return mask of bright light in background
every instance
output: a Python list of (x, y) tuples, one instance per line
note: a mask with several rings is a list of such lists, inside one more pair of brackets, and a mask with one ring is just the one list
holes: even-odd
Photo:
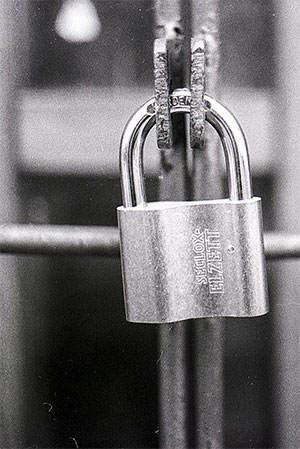
[(91, 0), (65, 0), (59, 12), (55, 22), (55, 31), (59, 36), (69, 42), (74, 42), (81, 43), (94, 41), (99, 36), (101, 29), (101, 23), (94, 5)]

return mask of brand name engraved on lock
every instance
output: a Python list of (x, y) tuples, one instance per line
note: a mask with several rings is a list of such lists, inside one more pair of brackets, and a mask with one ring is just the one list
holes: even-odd
[(209, 293), (214, 294), (218, 293), (223, 295), (224, 291), (224, 281), (222, 257), (222, 249), (220, 239), (220, 233), (215, 230), (204, 229), (202, 232), (199, 228), (196, 228), (193, 233), (192, 238), (194, 257), (194, 266), (195, 280), (198, 285), (208, 285)]
[(191, 104), (191, 94), (189, 90), (184, 88), (185, 89), (175, 89), (173, 93), (170, 95), (169, 100), (169, 104), (172, 110), (173, 113), (176, 109), (180, 109), (182, 107), (187, 107), (189, 108)]

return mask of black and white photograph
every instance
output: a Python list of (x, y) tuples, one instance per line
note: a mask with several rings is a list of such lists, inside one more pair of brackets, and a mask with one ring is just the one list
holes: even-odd
[(0, 0), (0, 449), (300, 449), (300, 0)]

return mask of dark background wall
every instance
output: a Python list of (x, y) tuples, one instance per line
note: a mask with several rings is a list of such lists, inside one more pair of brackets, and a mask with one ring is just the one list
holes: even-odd
[[(30, 87), (67, 86), (77, 84), (99, 86), (152, 86), (153, 80), (152, 74), (153, 18), (153, 3), (148, 0), (98, 0), (94, 1), (102, 26), (102, 32), (96, 41), (84, 44), (68, 43), (57, 35), (54, 28), (55, 20), (62, 4), (62, 0), (31, 0), (30, 15), (32, 35), (30, 57)], [(274, 85), (274, 49), (275, 41), (273, 37), (275, 17), (273, 0), (225, 0), (220, 3), (221, 77), (220, 83), (230, 86), (263, 87), (270, 87)]]

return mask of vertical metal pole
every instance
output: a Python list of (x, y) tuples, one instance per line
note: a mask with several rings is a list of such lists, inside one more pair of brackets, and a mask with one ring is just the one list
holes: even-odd
[[(0, 363), (0, 447), (13, 448), (22, 446), (22, 394), (21, 387), (23, 371), (23, 364), (21, 346), (21, 308), (16, 264), (14, 258), (2, 256), (0, 260), (0, 304), (1, 308), (0, 319), (0, 348), (1, 352)], [(1, 194), (0, 209), (1, 223), (14, 222), (16, 218), (16, 174), (14, 168), (16, 144), (18, 140), (17, 133), (17, 110), (16, 95), (20, 74), (18, 62), (16, 56), (16, 44), (19, 42), (17, 16), (18, 7), (22, 10), (23, 6), (17, 1), (0, 0), (0, 84), (0, 190)]]
[[(206, 448), (215, 449), (223, 447), (223, 375), (225, 327), (225, 318), (211, 318), (209, 319), (198, 319), (193, 324), (195, 392), (194, 414), (195, 424), (194, 447), (201, 449)], [(205, 39), (206, 47), (206, 64), (205, 71), (206, 91), (211, 95), (217, 97), (218, 91), (217, 87), (219, 64), (219, 37), (218, 0), (191, 0), (191, 11), (192, 37), (199, 37)], [(207, 126), (202, 144), (202, 148), (194, 150), (193, 199), (213, 199), (222, 196), (222, 175), (220, 160), (221, 153), (216, 135)]]
[[(277, 47), (277, 109), (277, 130), (276, 141), (278, 164), (278, 211), (277, 218), (279, 227), (292, 232), (300, 232), (300, 202), (299, 198), (300, 184), (300, 106), (299, 102), (300, 88), (300, 4), (298, 0), (285, 1), (275, 0), (275, 11)], [(276, 447), (289, 448), (300, 448), (300, 261), (294, 261), (276, 266), (276, 297), (272, 304), (274, 324), (275, 344), (274, 358), (275, 364), (274, 374), (275, 392), (275, 439)]]
[[(159, 325), (159, 411), (160, 433), (160, 447), (174, 449), (184, 449), (189, 447), (188, 438), (188, 428), (187, 409), (188, 393), (186, 372), (187, 368), (187, 354), (186, 350), (187, 328), (187, 322)], [(161, 169), (160, 200), (186, 200), (186, 165), (185, 136), (185, 123), (183, 115), (178, 115), (172, 118), (173, 130), (173, 147), (169, 150), (163, 150), (161, 154), (162, 165)], [(169, 53), (170, 77), (173, 89), (184, 86), (184, 75), (185, 69), (182, 36), (181, 31), (183, 27), (181, 13), (181, 0), (155, 0), (156, 37), (167, 37), (166, 32), (174, 38), (168, 42)]]

